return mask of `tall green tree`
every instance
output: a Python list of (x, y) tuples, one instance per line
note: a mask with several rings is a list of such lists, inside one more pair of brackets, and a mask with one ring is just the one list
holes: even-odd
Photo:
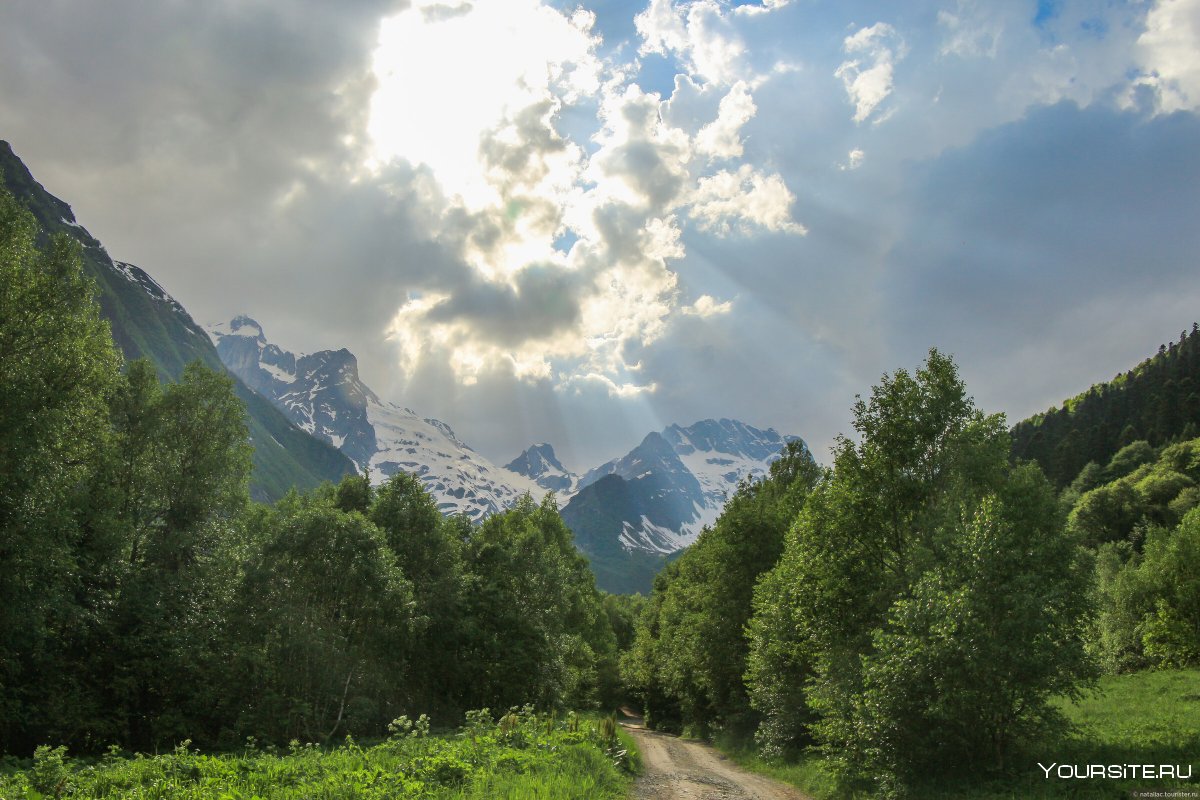
[(802, 442), (791, 442), (763, 480), (743, 482), (712, 528), (706, 529), (655, 586), (655, 599), (644, 612), (635, 649), (626, 662), (626, 680), (647, 698), (669, 697), (677, 709), (682, 725), (703, 734), (713, 725), (753, 728), (756, 721), (750, 710), (743, 679), (748, 649), (744, 629), (751, 616), (754, 587), (760, 576), (775, 565), (783, 548), (784, 534), (822, 473)]
[(471, 528), (462, 529), (462, 519), (444, 518), (418, 477), (399, 471), (389, 478), (376, 492), (369, 516), (382, 533), (387, 545), (404, 575), (413, 585), (413, 607), (411, 613), (412, 652), (416, 654), (408, 668), (406, 691), (409, 707), (424, 713), (453, 715), (469, 710), (462, 705), (461, 691), (467, 677), (463, 669), (461, 651), (464, 645), (465, 579), (462, 551), (465, 536)]
[(1191, 509), (1177, 527), (1154, 526), (1148, 527), (1142, 552), (1137, 552), (1126, 542), (1104, 545), (1098, 552), (1096, 573), (1098, 612), (1094, 644), (1107, 670), (1117, 672), (1151, 666), (1168, 668), (1200, 665), (1200, 510)]
[(413, 593), (381, 531), (361, 513), (338, 510), (328, 497), (289, 497), (261, 516), (260, 542), (249, 552), (230, 616), (235, 659), (227, 717), (236, 731), (283, 742), (293, 738), (323, 743), (346, 731), (381, 730), (387, 722), (405, 711), (404, 683), (412, 654), (409, 637)]
[[(73, 735), (78, 715), (59, 715), (70, 708), (74, 688), (59, 679), (75, 673), (61, 659), (82, 646), (78, 634), (87, 623), (90, 606), (100, 601), (83, 568), (88, 557), (103, 557), (80, 524), (79, 489), (90, 475), (96, 453), (103, 446), (108, 395), (118, 375), (119, 357), (93, 297), (95, 288), (82, 272), (78, 246), (62, 235), (39, 246), (39, 232), (33, 219), (7, 191), (0, 191), (0, 750), (29, 748), (34, 731), (52, 729), (63, 737)], [(65, 701), (60, 705), (46, 701), (57, 698)]]
[(141, 360), (131, 363), (112, 404), (110, 444), (101, 474), (105, 479), (96, 483), (98, 513), (103, 519), (96, 527), (117, 531), (109, 536), (121, 542), (120, 571), (111, 614), (111, 703), (124, 712), (125, 739), (142, 747), (164, 746), (183, 738), (201, 736), (196, 723), (207, 716), (216, 675), (209, 670), (226, 589), (216, 578), (223, 573), (224, 540), (234, 535), (247, 500), (250, 454), (242, 404), (234, 394), (231, 379), (198, 363), (189, 365), (178, 383), (160, 386), (151, 363)]
[[(841, 438), (835, 447), (833, 472), (808, 499), (788, 537), (779, 566), (760, 584), (751, 631), (750, 695), (767, 720), (761, 730), (766, 745), (783, 750), (813, 736), (841, 761), (846, 774), (885, 776), (886, 788), (898, 791), (927, 767), (930, 736), (949, 754), (939, 770), (972, 763), (1001, 767), (1014, 740), (1054, 718), (1048, 697), (1071, 689), (1088, 668), (1081, 639), (1085, 575), (1073, 544), (1063, 536), (1054, 496), (1037, 470), (1008, 464), (1009, 441), (1001, 416), (986, 416), (973, 407), (952, 361), (934, 350), (915, 376), (899, 369), (853, 408), (858, 441)], [(807, 716), (786, 705), (803, 698)]]
[(552, 493), (539, 506), (527, 494), (513, 508), (487, 518), (465, 543), (464, 554), (467, 572), (467, 636), (462, 653), (472, 669), (463, 693), (469, 707), (503, 707), (530, 702), (546, 707), (583, 706), (614, 703), (619, 685), (615, 639), (586, 561), (574, 546), (572, 535), (559, 516)]

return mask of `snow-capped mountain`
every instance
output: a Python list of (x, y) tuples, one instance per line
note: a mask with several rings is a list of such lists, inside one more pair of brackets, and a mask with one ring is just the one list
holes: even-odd
[(341, 449), (361, 469), (370, 469), (373, 481), (379, 483), (401, 470), (419, 476), (443, 513), (463, 513), (475, 521), (512, 505), (526, 491), (540, 498), (546, 491), (531, 479), (496, 466), (462, 442), (445, 422), (419, 416), (412, 410), (380, 399), (359, 377), (356, 357), (345, 348), (297, 356), (268, 342), (259, 323), (240, 315), (228, 323), (208, 328), (224, 364), (250, 386), (268, 398), (301, 428)]
[(642, 499), (643, 512), (635, 518), (623, 520), (618, 538), (626, 549), (666, 554), (679, 550), (692, 543), (704, 527), (714, 522), (742, 479), (763, 477), (786, 443), (799, 437), (781, 435), (773, 429), (762, 430), (732, 419), (707, 419), (686, 427), (672, 425), (659, 432), (648, 434), (640, 445), (621, 458), (612, 460), (586, 473), (579, 481), (577, 493), (572, 502), (605, 476), (615, 475), (639, 487), (635, 491)]
[(568, 471), (557, 458), (551, 445), (547, 443), (540, 443), (529, 448), (505, 465), (506, 469), (533, 480), (544, 489), (557, 492), (562, 497), (568, 496), (575, 491), (578, 480), (578, 476)]
[(361, 381), (355, 356), (344, 348), (297, 356), (268, 341), (260, 324), (246, 316), (208, 329), (223, 363), (249, 386), (267, 398), (299, 427), (338, 448), (378, 483), (400, 470), (419, 476), (443, 513), (464, 513), (475, 521), (511, 506), (526, 491), (539, 500), (547, 491), (556, 491), (563, 515), (581, 550), (588, 555), (601, 587), (611, 591), (647, 591), (652, 577), (667, 559), (693, 542), (704, 526), (713, 524), (742, 479), (762, 477), (791, 437), (728, 419), (701, 421), (686, 427), (674, 425), (648, 435), (631, 452), (578, 476), (565, 468), (547, 442), (531, 446), (502, 469), (463, 443), (446, 423), (383, 400)]

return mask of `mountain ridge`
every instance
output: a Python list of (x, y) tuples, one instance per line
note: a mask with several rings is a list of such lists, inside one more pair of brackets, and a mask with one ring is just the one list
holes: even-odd
[(555, 491), (565, 521), (575, 534), (577, 547), (590, 558), (600, 586), (611, 591), (648, 591), (654, 573), (716, 520), (725, 503), (743, 480), (762, 478), (787, 442), (796, 438), (727, 418), (700, 420), (689, 425), (672, 424), (648, 434), (627, 453), (579, 475), (565, 468), (548, 442), (534, 444), (500, 468), (464, 443), (449, 424), (380, 398), (361, 380), (354, 355), (346, 348), (295, 355), (268, 340), (260, 324), (246, 314), (208, 328), (225, 364), (303, 429), (341, 449), (378, 483), (401, 469), (420, 478), (443, 513), (463, 513), (475, 521), (512, 505), (525, 491), (538, 498)]
[[(161, 380), (177, 380), (186, 365), (197, 359), (213, 370), (228, 372), (204, 330), (166, 290), (141, 267), (112, 259), (102, 244), (77, 220), (69, 204), (47, 191), (35, 178), (7, 141), (0, 140), (0, 181), (35, 216), (43, 242), (55, 233), (65, 233), (80, 244), (85, 272), (95, 281), (101, 314), (109, 323), (113, 339), (128, 361), (143, 357), (153, 362)], [(339, 451), (309, 436), (290, 422), (258, 394), (233, 375), (235, 393), (247, 406), (247, 427), (254, 448), (251, 493), (258, 500), (276, 500), (293, 487), (312, 488), (326, 480), (336, 481), (353, 471), (353, 464)]]
[(473, 522), (511, 506), (526, 492), (539, 498), (544, 492), (534, 481), (497, 466), (465, 444), (447, 423), (431, 417), (421, 417), (411, 409), (383, 400), (361, 380), (355, 355), (346, 348), (323, 350), (307, 354), (294, 354), (268, 341), (261, 325), (247, 315), (240, 315), (227, 323), (209, 326), (209, 332), (223, 361), (302, 429), (340, 449), (364, 472), (369, 470), (376, 484), (402, 469), (420, 478), (443, 513), (465, 513)]

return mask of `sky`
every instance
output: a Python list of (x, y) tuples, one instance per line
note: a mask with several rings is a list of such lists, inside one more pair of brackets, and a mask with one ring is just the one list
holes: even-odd
[(8, 0), (0, 6), (0, 135), (117, 259), (143, 266), (204, 325), (248, 313), (274, 342), (297, 353), (347, 347), (358, 356), (361, 378), (383, 397), (448, 422), (474, 449), (503, 464), (533, 442), (550, 441), (568, 468), (581, 471), (627, 451), (652, 429), (724, 416), (803, 437), (823, 462), (836, 435), (850, 432), (850, 406), (887, 372), (918, 368), (931, 346), (952, 355), (979, 407), (1020, 420), (1131, 367), (1200, 319), (1200, 0), (817, 2), (813, 0), (223, 0), (201, 3), (178, 0)]

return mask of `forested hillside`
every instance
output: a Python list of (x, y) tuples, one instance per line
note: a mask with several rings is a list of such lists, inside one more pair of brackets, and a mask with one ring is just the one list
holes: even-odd
[(1169, 442), (1194, 438), (1200, 434), (1200, 328), (1194, 323), (1191, 332), (1181, 332), (1179, 341), (1161, 346), (1156, 355), (1106, 383), (1094, 385), (1087, 392), (1066, 401), (1063, 405), (1018, 423), (1012, 429), (1014, 457), (1037, 461), (1055, 486), (1063, 489), (1090, 462), (1103, 466), (1120, 448), (1141, 439), (1157, 447)]
[(457, 724), (467, 710), (535, 704), (543, 709), (613, 706), (619, 686), (613, 617), (553, 503), (537, 505), (528, 497), (475, 527), (462, 517), (443, 517), (417, 478), (400, 472), (379, 488), (357, 475), (264, 506), (252, 502), (247, 491), (251, 465), (244, 406), (229, 375), (195, 361), (165, 385), (149, 360), (124, 361), (95, 302), (95, 282), (84, 272), (78, 243), (63, 234), (42, 239), (36, 221), (9, 195), (0, 191), (0, 617), (0, 752), (26, 756), (48, 741), (91, 753), (111, 745), (163, 753), (187, 739), (210, 748), (254, 739), (283, 746), (293, 739), (321, 744), (352, 734), (382, 737), (392, 719), (426, 713), (438, 724)]
[[(32, 214), (39, 230), (37, 238), (43, 245), (56, 233), (77, 241), (83, 270), (94, 284), (102, 317), (108, 322), (114, 341), (126, 359), (149, 358), (162, 380), (178, 380), (187, 364), (199, 360), (212, 370), (224, 372), (220, 358), (204, 330), (148, 274), (137, 266), (114, 261), (100, 243), (77, 223), (69, 205), (48, 193), (34, 178), (6, 142), (0, 141), (0, 183)], [(312, 437), (292, 424), (271, 404), (234, 377), (234, 392), (246, 406), (254, 469), (251, 476), (251, 492), (258, 500), (279, 499), (292, 487), (313, 488), (326, 479), (334, 481), (354, 472), (354, 465), (335, 448)]]
[[(779, 770), (799, 761), (803, 785), (817, 796), (946, 797), (1071, 796), (1071, 786), (1034, 781), (1029, 774), (1045, 752), (1120, 752), (1126, 761), (1177, 758), (1200, 738), (1194, 695), (1171, 698), (1182, 720), (1153, 717), (1137, 735), (1124, 728), (1068, 732), (1068, 714), (1076, 714), (1096, 679), (1148, 668), (1191, 668), (1200, 663), (1200, 439), (1156, 447), (1141, 439), (1065, 478), (1069, 486), (1057, 493), (1036, 463), (1011, 461), (1014, 444), (1002, 417), (977, 410), (951, 360), (932, 350), (922, 369), (889, 374), (853, 409), (855, 437), (837, 439), (831, 469), (821, 470), (802, 452), (790, 452), (764, 481), (744, 485), (712, 528), (659, 576), (637, 620), (632, 648), (622, 658), (622, 676), (654, 727), (720, 737), (737, 748), (754, 747)], [(1123, 380), (1141, 388), (1124, 398), (1128, 411), (1155, 380), (1182, 383), (1200, 340), (1193, 334)], [(1177, 437), (1178, 416), (1160, 415), (1159, 437)], [(1121, 690), (1139, 697), (1150, 683), (1134, 674)], [(1095, 393), (1087, 414), (1098, 414), (1114, 390)], [(1107, 785), (1117, 792), (1146, 785), (1127, 781)], [(1143, 714), (1137, 707), (1109, 713)]]

